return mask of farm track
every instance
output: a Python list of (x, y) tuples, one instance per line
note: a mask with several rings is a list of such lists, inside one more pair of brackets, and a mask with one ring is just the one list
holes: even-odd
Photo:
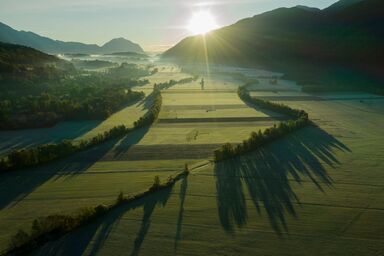
[[(273, 120), (267, 121), (245, 122), (213, 122), (191, 123), (172, 123), (172, 128), (223, 128), (232, 127), (236, 128), (236, 127), (240, 128), (249, 127), (255, 127), (255, 130), (257, 130), (261, 127), (272, 126), (278, 121), (275, 119)], [(154, 125), (154, 127), (159, 128), (168, 128), (170, 127), (169, 123), (158, 123)]]
[(213, 118), (181, 118), (167, 119), (163, 118), (158, 120), (158, 123), (172, 123), (170, 124), (177, 123), (210, 123), (231, 122), (256, 122), (277, 121), (286, 121), (291, 119), (288, 117), (277, 116), (275, 117), (235, 117)]
[(339, 97), (331, 98), (325, 98), (318, 96), (258, 96), (259, 99), (270, 101), (346, 101), (367, 100), (384, 100), (384, 97), (353, 97), (349, 98), (343, 97), (337, 98)]
[(235, 93), (235, 94), (237, 93), (237, 89), (233, 90), (234, 89), (207, 89), (203, 90), (199, 89), (168, 89), (161, 92), (164, 94), (179, 94), (198, 93)]
[(163, 145), (134, 145), (119, 153), (114, 152), (110, 152), (103, 156), (99, 161), (132, 161), (155, 160), (162, 160), (185, 159), (205, 159), (211, 157), (215, 149), (219, 148), (223, 144), (179, 144), (181, 145), (173, 144), (165, 144)]
[(215, 110), (222, 109), (245, 109), (250, 108), (244, 104), (228, 104), (226, 105), (166, 105), (162, 107), (163, 112), (164, 111), (168, 111), (175, 110), (173, 111), (190, 110), (204, 110), (211, 109)]

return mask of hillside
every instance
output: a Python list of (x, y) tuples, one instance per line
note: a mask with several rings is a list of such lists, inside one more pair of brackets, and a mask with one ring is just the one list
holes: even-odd
[(0, 63), (6, 63), (16, 65), (30, 64), (31, 65), (38, 65), (39, 63), (56, 62), (61, 61), (57, 57), (50, 55), (44, 53), (29, 47), (18, 45), (3, 43), (0, 42)]
[(296, 76), (300, 74), (303, 79), (312, 79), (320, 77), (333, 76), (337, 74), (341, 77), (348, 77), (351, 72), (360, 71), (363, 78), (367, 76), (375, 80), (384, 78), (380, 71), (380, 67), (384, 66), (384, 34), (382, 28), (384, 24), (384, 2), (377, 0), (367, 0), (347, 7), (337, 12), (330, 12), (326, 10), (319, 12), (309, 11), (299, 7), (289, 8), (282, 8), (246, 19), (240, 21), (232, 25), (212, 32), (206, 35), (205, 40), (202, 36), (188, 37), (163, 54), (163, 58), (169, 58), (186, 63), (204, 62), (206, 59), (204, 41), (206, 42), (207, 57), (210, 63), (222, 63), (249, 66), (255, 66), (287, 72)]
[(330, 12), (334, 12), (339, 11), (343, 9), (353, 5), (360, 2), (365, 1), (363, 0), (341, 0), (339, 1), (325, 9), (323, 10)]
[(23, 45), (31, 47), (47, 53), (55, 54), (60, 53), (76, 53), (97, 54), (101, 54), (117, 52), (124, 51), (129, 51), (141, 53), (145, 53), (139, 45), (132, 42), (128, 40), (122, 38), (114, 39), (107, 43), (101, 47), (95, 44), (86, 44), (75, 42), (66, 42), (55, 40), (45, 37), (39, 35), (32, 32), (18, 31), (14, 29), (7, 25), (0, 22), (0, 41), (7, 43)]
[[(29, 47), (5, 43), (0, 43), (0, 81), (5, 81), (45, 79), (46, 80), (58, 78), (74, 70), (74, 67), (69, 63), (54, 56), (50, 55), (44, 53)], [(0, 87), (2, 90), (3, 83)]]

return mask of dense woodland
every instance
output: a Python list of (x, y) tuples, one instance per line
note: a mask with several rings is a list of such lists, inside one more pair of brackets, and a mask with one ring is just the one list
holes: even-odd
[(123, 107), (143, 98), (144, 94), (130, 90), (134, 86), (140, 86), (148, 83), (148, 79), (140, 80), (141, 77), (148, 76), (158, 71), (154, 67), (123, 63), (112, 67), (103, 72), (77, 71), (70, 63), (28, 47), (0, 43), (0, 129), (21, 129), (47, 127), (54, 125), (59, 121), (80, 120), (103, 120)]

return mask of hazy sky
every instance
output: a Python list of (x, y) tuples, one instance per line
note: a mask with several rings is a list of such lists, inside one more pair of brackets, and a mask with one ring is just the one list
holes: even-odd
[(215, 17), (218, 25), (222, 26), (232, 24), (238, 20), (280, 7), (288, 7), (298, 5), (305, 5), (313, 7), (325, 8), (337, 0), (205, 0), (92, 0), (0, 0), (0, 21), (7, 24), (16, 29), (30, 31), (59, 40), (102, 44), (115, 37), (124, 37), (140, 44), (147, 50), (169, 47), (191, 33), (185, 28), (193, 14), (201, 10), (209, 10)]

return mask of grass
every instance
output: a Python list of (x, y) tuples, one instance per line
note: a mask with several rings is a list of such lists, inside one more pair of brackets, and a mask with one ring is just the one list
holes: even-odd
[[(181, 254), (199, 255), (204, 254), (225, 254), (248, 255), (257, 253), (264, 255), (281, 255), (291, 251), (293, 255), (380, 255), (384, 250), (383, 222), (384, 214), (382, 158), (384, 151), (382, 143), (383, 135), (378, 129), (382, 121), (382, 113), (373, 108), (371, 112), (358, 112), (355, 107), (337, 102), (290, 101), (285, 103), (292, 107), (305, 109), (320, 127), (307, 127), (261, 150), (240, 158), (233, 162), (229, 161), (192, 172), (187, 180), (176, 185), (171, 192), (165, 192), (141, 203), (135, 208), (127, 208), (108, 216), (103, 220), (44, 247), (39, 253), (56, 252), (82, 254), (96, 253), (102, 255), (128, 253), (144, 255), (160, 254), (164, 255)], [(72, 242), (81, 239), (75, 247)]]
[[(383, 240), (384, 196), (383, 191), (384, 181), (382, 158), (384, 154), (382, 126), (383, 120), (383, 105), (381, 100), (315, 101), (295, 100), (280, 101), (291, 107), (306, 110), (319, 128), (307, 127), (258, 151), (237, 160), (195, 169), (188, 178), (180, 181), (174, 187), (128, 206), (117, 209), (98, 221), (67, 235), (59, 240), (46, 245), (35, 254), (82, 255), (96, 254), (101, 255), (121, 254), (160, 255), (186, 254), (191, 255), (282, 255), (288, 252), (294, 255), (381, 255), (384, 251)], [(235, 142), (248, 137), (250, 131), (270, 127), (271, 123), (198, 123), (164, 124), (159, 122), (148, 130), (142, 130), (126, 138), (78, 155), (67, 160), (36, 169), (32, 172), (24, 171), (2, 175), (0, 183), (0, 248), (5, 248), (11, 235), (21, 228), (28, 228), (34, 218), (58, 213), (57, 208), (68, 214), (84, 206), (92, 206), (115, 199), (120, 190), (127, 194), (143, 190), (152, 184), (154, 175), (159, 175), (162, 180), (183, 168), (185, 163), (193, 164), (207, 159), (182, 159), (183, 151), (178, 152), (178, 159), (134, 160), (128, 157), (137, 151), (134, 146), (148, 146), (148, 150), (158, 146), (175, 145), (181, 146)], [(234, 107), (243, 104), (234, 92), (209, 92), (191, 91), (187, 85), (174, 87), (162, 93), (164, 106), (160, 116), (169, 115), (165, 112), (168, 107), (181, 116), (199, 117), (199, 110), (189, 111), (185, 106), (205, 107), (211, 105), (229, 105), (233, 107), (217, 111), (218, 116), (251, 113), (245, 108)], [(286, 92), (276, 94), (282, 96), (297, 96)], [(273, 92), (262, 92), (264, 96), (275, 96)], [(162, 150), (169, 155), (165, 146)]]
[(176, 182), (187, 177), (189, 173), (188, 169), (187, 169), (174, 176), (176, 177), (169, 176), (165, 182), (161, 182), (159, 176), (155, 176), (153, 184), (146, 190), (142, 192), (133, 195), (125, 196), (123, 192), (119, 193), (116, 200), (111, 204), (106, 205), (102, 204), (93, 207), (83, 208), (76, 214), (60, 214), (50, 215), (46, 217), (40, 218), (34, 220), (30, 232), (26, 232), (23, 230), (19, 230), (17, 234), (12, 237), (10, 245), (4, 255), (24, 255), (41, 246), (50, 241), (53, 241), (64, 235), (90, 223), (95, 222), (99, 218), (106, 215), (114, 210), (127, 204), (133, 204), (137, 201), (144, 199), (151, 196), (156, 193), (160, 193), (164, 190), (172, 188)]

